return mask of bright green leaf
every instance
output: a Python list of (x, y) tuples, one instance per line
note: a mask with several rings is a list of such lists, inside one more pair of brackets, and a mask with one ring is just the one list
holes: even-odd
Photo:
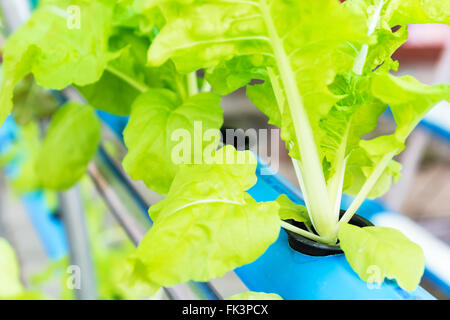
[[(234, 268), (251, 262), (258, 258), (278, 236), (279, 230), (278, 204), (274, 202), (258, 203), (245, 191), (256, 182), (256, 162), (249, 151), (235, 151), (231, 146), (225, 146), (211, 160), (212, 164), (191, 165), (182, 167), (176, 176), (167, 197), (148, 211), (155, 223), (139, 245), (132, 264), (132, 273), (128, 278), (136, 284), (151, 283), (155, 291), (160, 286), (171, 286), (191, 280), (206, 281), (223, 275)], [(235, 160), (231, 162), (221, 163), (225, 158), (224, 153), (233, 156)], [(241, 156), (249, 160), (242, 163), (236, 161)]]
[(123, 166), (134, 180), (143, 180), (147, 187), (159, 193), (164, 194), (168, 192), (171, 184), (182, 163), (194, 163), (197, 159), (201, 159), (206, 148), (215, 150), (219, 142), (203, 141), (203, 133), (210, 129), (219, 130), (223, 121), (222, 117), (223, 111), (219, 104), (220, 97), (212, 93), (201, 93), (190, 97), (183, 103), (176, 94), (166, 89), (153, 89), (138, 97), (133, 105), (129, 122), (124, 132), (124, 141), (129, 151), (123, 161)]
[[(101, 76), (111, 55), (108, 51), (107, 44), (110, 28), (113, 2), (101, 0), (96, 1), (74, 0), (47, 0), (42, 3), (29, 20), (6, 41), (3, 52), (3, 77), (0, 95), (0, 123), (2, 123), (11, 110), (14, 87), (21, 78), (32, 72), (38, 84), (45, 88), (62, 89), (72, 84), (85, 85), (97, 81)], [(76, 5), (80, 10), (79, 18), (70, 16), (70, 5)]]
[(446, 0), (389, 0), (387, 6), (385, 15), (389, 18), (389, 23), (392, 25), (418, 24), (427, 23), (437, 23), (450, 24), (450, 3)]
[(371, 78), (358, 76), (351, 72), (338, 75), (330, 88), (335, 94), (342, 97), (320, 121), (320, 126), (322, 133), (320, 148), (326, 162), (329, 163), (329, 168), (324, 169), (326, 178), (329, 186), (338, 184), (345, 164), (350, 161), (347, 160), (351, 153), (360, 146), (362, 136), (374, 130), (377, 124), (377, 120), (387, 107), (383, 102), (373, 98), (371, 91)]
[(88, 164), (96, 152), (101, 138), (100, 123), (93, 109), (89, 106), (84, 106), (73, 102), (70, 102), (55, 113), (49, 126), (38, 153), (35, 159), (34, 169), (39, 178), (39, 182), (42, 187), (58, 190), (62, 190), (67, 189), (74, 185), (83, 175), (86, 171)]
[(17, 85), (14, 92), (13, 107), (13, 113), (15, 122), (20, 125), (25, 125), (34, 119), (44, 119), (50, 117), (52, 113), (56, 111), (58, 103), (52, 93), (39, 87), (31, 76), (28, 76), (20, 81)]
[[(105, 71), (99, 81), (89, 85), (76, 87), (85, 98), (89, 104), (98, 109), (104, 110), (117, 115), (129, 115), (131, 111), (131, 107), (135, 99), (141, 94), (147, 91), (151, 88), (167, 88), (176, 91), (180, 88), (179, 83), (184, 81), (183, 76), (178, 74), (175, 70), (173, 63), (169, 62), (159, 67), (147, 67), (147, 53), (150, 42), (148, 38), (144, 36), (137, 36), (134, 29), (124, 28), (116, 28), (109, 40), (109, 50), (117, 53), (117, 58), (109, 61)], [(179, 92), (181, 97), (186, 94), (183, 92)]]
[(267, 60), (262, 56), (255, 55), (253, 56), (239, 56), (235, 57), (230, 60), (221, 62), (220, 64), (215, 67), (208, 70), (205, 77), (213, 89), (213, 91), (219, 94), (224, 95), (228, 94), (248, 84), (253, 79), (262, 79), (267, 77), (265, 65), (267, 65)]
[(278, 197), (276, 201), (280, 205), (279, 213), (280, 219), (285, 220), (292, 219), (299, 222), (305, 222), (305, 223), (309, 222), (309, 218), (307, 210), (305, 206), (297, 204), (293, 202), (284, 194), (283, 194)]
[(398, 140), (404, 142), (410, 133), (429, 110), (439, 102), (443, 100), (450, 101), (450, 84), (445, 84), (430, 86), (421, 83), (411, 76), (396, 77), (386, 73), (375, 74), (372, 86), (373, 95), (385, 103), (389, 105), (394, 117), (397, 127), (395, 133)]
[[(285, 53), (288, 59), (289, 67), (294, 74), (308, 112), (313, 124), (318, 122), (320, 116), (326, 114), (337, 99), (327, 90), (327, 85), (331, 83), (337, 71), (343, 70), (350, 65), (356, 53), (348, 43), (352, 41), (361, 41), (365, 39), (365, 27), (354, 29), (354, 25), (362, 24), (361, 18), (332, 0), (316, 2), (306, 1), (292, 3), (279, 0), (271, 4), (268, 14), (264, 14), (266, 7), (265, 1), (232, 2), (214, 1), (197, 1), (188, 3), (181, 1), (163, 1), (159, 3), (166, 15), (167, 23), (156, 38), (149, 51), (149, 62), (157, 65), (171, 58), (180, 70), (188, 72), (203, 67), (217, 66), (210, 76), (212, 84), (222, 94), (243, 85), (254, 77), (262, 79), (261, 61), (265, 61), (264, 65), (273, 66), (279, 78), (274, 53), (276, 42), (282, 39)], [(290, 148), (297, 143), (294, 130), (283, 126), (282, 130)], [(266, 31), (267, 26), (273, 22), (278, 33), (277, 39), (273, 39)], [(269, 116), (277, 112), (265, 108), (269, 112)], [(298, 150), (292, 154), (298, 158)], [(285, 123), (289, 126), (290, 122), (287, 118)], [(215, 82), (216, 77), (223, 80)], [(253, 74), (244, 73), (250, 70)]]
[(369, 282), (373, 282), (382, 283), (385, 277), (396, 280), (400, 287), (411, 292), (418, 286), (424, 270), (424, 265), (425, 261), (422, 249), (418, 245), (411, 241), (399, 231), (395, 229), (383, 227), (367, 227), (361, 228), (348, 224), (340, 225), (339, 235), (340, 245), (349, 263), (362, 280)]
[[(371, 140), (361, 140), (360, 147), (354, 150), (348, 158), (347, 163), (344, 181), (344, 191), (349, 194), (356, 196), (385, 155), (391, 152), (398, 154), (404, 149), (404, 144), (397, 140), (394, 135), (387, 135), (381, 136)], [(401, 164), (391, 159), (389, 163), (367, 196), (371, 198), (379, 197), (388, 191), (393, 181), (397, 182), (400, 177)]]

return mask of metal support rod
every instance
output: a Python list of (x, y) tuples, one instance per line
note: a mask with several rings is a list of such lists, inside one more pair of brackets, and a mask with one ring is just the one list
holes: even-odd
[(99, 193), (105, 201), (114, 216), (118, 222), (123, 228), (134, 245), (137, 246), (144, 236), (147, 230), (137, 221), (128, 214), (128, 209), (117, 195), (114, 190), (105, 179), (94, 163), (91, 163), (88, 168), (88, 172)]
[(65, 192), (59, 194), (61, 216), (63, 220), (67, 235), (69, 245), (71, 265), (77, 267), (73, 269), (74, 284), (76, 284), (73, 288), (75, 292), (77, 299), (82, 300), (93, 300), (97, 298), (97, 293), (94, 273), (94, 269), (91, 254), (89, 239), (87, 232), (81, 196), (78, 185)]

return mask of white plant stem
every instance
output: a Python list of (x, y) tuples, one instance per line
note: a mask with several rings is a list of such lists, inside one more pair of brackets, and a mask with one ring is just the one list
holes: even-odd
[(323, 237), (317, 235), (310, 232), (297, 227), (282, 220), (280, 220), (280, 225), (285, 229), (298, 234), (307, 238), (321, 243), (328, 244), (335, 244), (331, 241), (330, 241)]
[(378, 180), (397, 152), (397, 150), (395, 150), (383, 156), (369, 177), (363, 185), (361, 189), (354, 199), (349, 207), (339, 222), (331, 236), (333, 238), (337, 237), (339, 225), (342, 224), (348, 223), (361, 205), (377, 182)]
[(317, 231), (321, 235), (327, 235), (331, 233), (334, 226), (337, 222), (333, 220), (331, 205), (321, 164), (315, 142), (311, 126), (298, 89), (294, 72), (291, 67), (289, 59), (284, 49), (281, 38), (278, 35), (273, 21), (270, 12), (269, 6), (265, 0), (260, 1), (261, 12), (267, 28), (270, 42), (274, 51), (280, 77), (282, 82), (292, 119), (300, 155), (302, 159), (302, 177), (304, 181), (304, 188), (303, 193), (307, 195), (310, 209), (311, 209), (313, 221)]
[(195, 71), (190, 73), (187, 76), (188, 92), (189, 96), (192, 96), (199, 93), (199, 90), (197, 80), (197, 76)]
[[(364, 44), (361, 49), (357, 57), (353, 66), (353, 72), (356, 74), (361, 75), (363, 71), (367, 56), (368, 52), (368, 44)], [(380, 18), (382, 8), (385, 2), (385, 0), (380, 0), (380, 1), (377, 6), (375, 12), (371, 18), (369, 23), (367, 35), (369, 36), (372, 35), (375, 30), (377, 25)]]

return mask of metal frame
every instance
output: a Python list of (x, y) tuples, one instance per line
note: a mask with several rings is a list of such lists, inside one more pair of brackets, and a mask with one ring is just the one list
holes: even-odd
[(80, 277), (79, 288), (74, 288), (77, 299), (82, 300), (93, 300), (97, 298), (97, 292), (93, 262), (91, 255), (91, 251), (84, 213), (83, 204), (78, 185), (69, 190), (59, 194), (60, 211), (62, 215), (62, 219), (65, 227), (67, 239), (69, 244), (70, 258), (71, 264), (77, 266), (80, 274), (76, 275)]

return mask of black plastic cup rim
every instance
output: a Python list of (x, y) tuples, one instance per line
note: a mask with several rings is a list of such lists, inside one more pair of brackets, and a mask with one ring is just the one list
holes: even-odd
[[(329, 245), (321, 243), (315, 241), (302, 236), (296, 233), (285, 229), (285, 230), (288, 235), (288, 241), (291, 248), (296, 251), (307, 255), (316, 256), (326, 256), (333, 255), (342, 254), (343, 252), (339, 245)], [(373, 226), (373, 224), (368, 220), (356, 214), (350, 219), (349, 223), (356, 226), (361, 227)], [(302, 229), (306, 230), (306, 226), (302, 223), (288, 218), (287, 222), (293, 225)], [(346, 212), (341, 210), (340, 217)]]

